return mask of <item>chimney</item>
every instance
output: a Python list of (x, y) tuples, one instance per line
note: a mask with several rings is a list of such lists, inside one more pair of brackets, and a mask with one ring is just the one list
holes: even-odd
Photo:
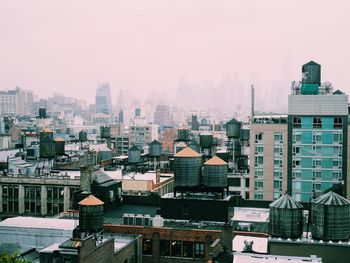
[(225, 224), (223, 227), (222, 238), (222, 242), (224, 249), (226, 252), (227, 253), (231, 253), (232, 251), (233, 233), (233, 228), (231, 224)]
[(81, 189), (84, 193), (85, 192), (91, 193), (91, 186), (93, 179), (93, 166), (81, 166), (80, 169), (80, 181)]

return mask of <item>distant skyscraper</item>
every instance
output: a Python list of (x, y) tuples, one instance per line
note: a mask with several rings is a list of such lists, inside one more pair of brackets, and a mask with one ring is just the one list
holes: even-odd
[(118, 120), (120, 123), (124, 123), (124, 114), (123, 110), (120, 110), (118, 114)]
[(96, 98), (95, 102), (96, 106), (96, 113), (100, 113), (111, 114), (112, 112), (112, 105), (111, 100), (110, 87), (109, 83), (105, 82), (107, 83), (99, 83), (97, 89), (96, 94)]
[(135, 118), (137, 118), (141, 116), (141, 108), (135, 108)]
[(156, 110), (154, 116), (154, 122), (159, 125), (162, 126), (170, 126), (171, 124), (171, 120), (170, 109), (168, 105), (157, 105)]

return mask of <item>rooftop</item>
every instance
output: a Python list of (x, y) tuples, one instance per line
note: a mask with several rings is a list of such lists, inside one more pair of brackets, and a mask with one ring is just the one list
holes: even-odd
[(233, 263), (286, 263), (308, 263), (306, 262), (313, 263), (322, 263), (322, 259), (321, 258), (313, 257), (314, 256), (308, 257), (303, 257), (287, 256), (271, 255), (267, 255), (248, 253), (244, 253), (236, 252), (238, 253), (234, 253), (234, 256)]
[(243, 242), (247, 241), (251, 241), (253, 242), (252, 246), (252, 250), (255, 252), (262, 253), (267, 253), (268, 251), (268, 238), (261, 237), (247, 236), (240, 235), (236, 235), (233, 239), (232, 244), (232, 250), (238, 252), (242, 252), (244, 251), (245, 243)]
[(45, 218), (33, 217), (29, 217), (20, 216), (16, 217), (10, 218), (4, 220), (0, 222), (0, 227), (8, 227), (21, 228), (42, 229), (46, 229), (67, 230), (72, 230), (74, 229), (76, 224), (76, 220), (68, 219)]

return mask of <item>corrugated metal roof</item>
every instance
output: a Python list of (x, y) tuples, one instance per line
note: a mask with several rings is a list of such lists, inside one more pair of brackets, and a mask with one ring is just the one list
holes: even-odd
[(324, 194), (313, 200), (312, 201), (313, 203), (325, 205), (341, 206), (344, 205), (350, 205), (350, 201), (345, 198), (331, 191), (329, 192)]
[(227, 163), (223, 160), (220, 158), (216, 156), (214, 156), (214, 157), (204, 163), (204, 165), (227, 165)]
[(84, 199), (78, 203), (80, 204), (78, 205), (89, 206), (95, 206), (102, 205), (105, 203), (94, 196), (92, 195), (90, 195)]
[(276, 200), (272, 202), (269, 206), (272, 207), (277, 208), (292, 209), (296, 209), (303, 208), (303, 206), (298, 202), (293, 199), (290, 195), (286, 194)]
[(187, 147), (177, 153), (175, 156), (176, 157), (200, 157), (202, 156), (195, 151), (189, 147)]

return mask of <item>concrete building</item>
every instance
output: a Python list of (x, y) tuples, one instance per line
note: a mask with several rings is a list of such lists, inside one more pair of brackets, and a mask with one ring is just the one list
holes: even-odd
[(134, 145), (142, 149), (145, 145), (146, 146), (154, 140), (158, 140), (158, 126), (154, 124), (148, 124), (142, 125), (134, 124), (129, 126), (129, 147)]
[(25, 114), (25, 94), (22, 89), (21, 89), (17, 87), (13, 90), (6, 90), (0, 91), (0, 115), (13, 115), (11, 116)]
[(251, 175), (250, 180), (250, 198), (260, 200), (272, 200), (277, 198), (287, 190), (287, 167), (288, 145), (288, 136), (287, 115), (263, 115), (259, 116), (254, 116), (251, 123), (250, 130), (250, 171)]

